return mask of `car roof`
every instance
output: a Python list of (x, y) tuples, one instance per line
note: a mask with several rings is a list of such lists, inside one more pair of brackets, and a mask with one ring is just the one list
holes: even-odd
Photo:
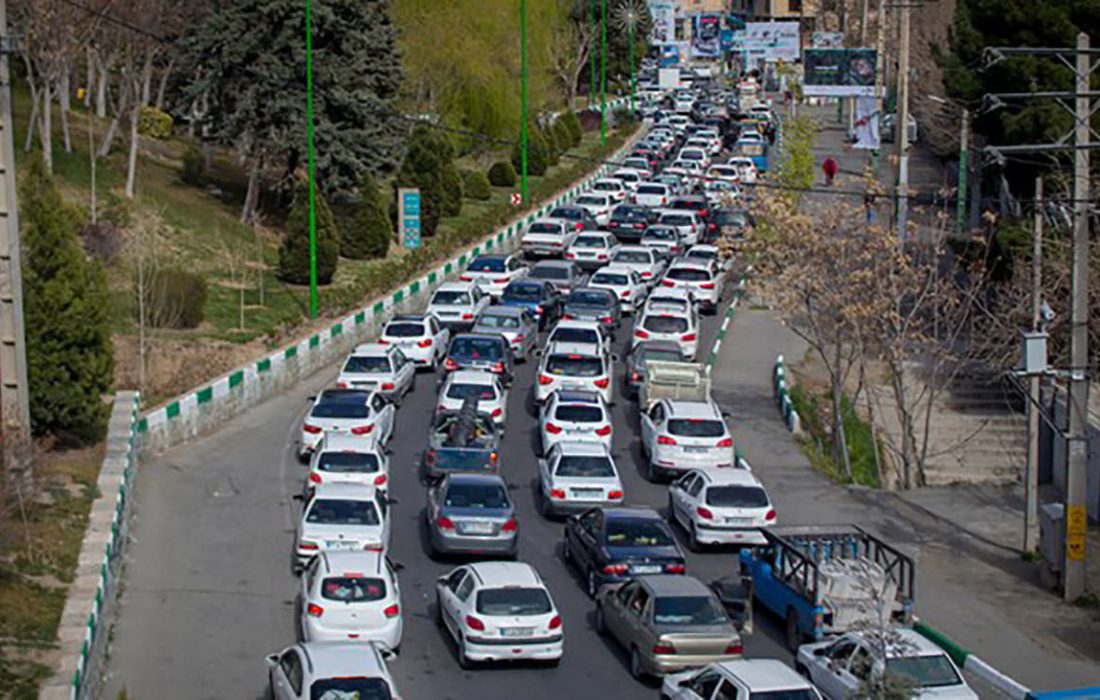
[(346, 389), (330, 388), (322, 391), (318, 396), (316, 400), (317, 403), (343, 403), (348, 404), (365, 403), (374, 392), (372, 390), (354, 389)]
[(602, 273), (612, 273), (628, 275), (634, 270), (621, 264), (609, 264), (593, 272), (593, 276)]
[(690, 575), (656, 574), (654, 575), (644, 575), (636, 577), (637, 581), (657, 596), (666, 595), (700, 594), (712, 595), (709, 590), (701, 581)]
[(394, 352), (397, 348), (391, 345), (383, 345), (376, 343), (365, 343), (355, 347), (351, 355), (354, 356), (368, 357), (387, 356)]
[(468, 568), (475, 573), (481, 584), (481, 588), (488, 588), (521, 585), (530, 585), (543, 587), (543, 583), (534, 568), (528, 564), (520, 562), (491, 561), (493, 562), (480, 562), (469, 564)]
[(708, 485), (720, 486), (729, 485), (758, 486), (763, 488), (763, 486), (757, 477), (750, 471), (746, 469), (697, 469), (692, 470), (700, 474), (708, 483)]
[(297, 645), (306, 655), (310, 675), (315, 679), (339, 677), (387, 677), (388, 674), (379, 654), (366, 653), (362, 643), (302, 642)]
[(480, 316), (510, 316), (508, 317), (522, 316), (525, 312), (524, 310), (516, 307), (498, 305), (494, 305), (486, 308), (481, 312)]
[(716, 404), (711, 401), (692, 401), (670, 400), (667, 403), (673, 415), (678, 418), (695, 418), (712, 419), (721, 420), (721, 414)]
[(506, 260), (511, 256), (508, 254), (479, 254), (472, 259), (470, 263), (471, 264), (476, 261), (481, 260)]
[(602, 398), (598, 393), (590, 391), (576, 390), (559, 390), (554, 392), (557, 396), (557, 400), (559, 404), (566, 403), (579, 403), (597, 405), (602, 404)]
[(498, 333), (462, 333), (454, 336), (451, 343), (453, 343), (461, 339), (466, 339), (489, 340), (500, 343), (508, 343), (507, 339), (502, 335)]
[(330, 450), (334, 451), (376, 454), (380, 452), (377, 442), (371, 441), (366, 441), (359, 437), (350, 435), (326, 432), (323, 436), (317, 451), (323, 451)]
[(549, 268), (574, 268), (574, 263), (560, 260), (544, 260), (536, 263), (532, 269)]
[(721, 662), (715, 665), (724, 673), (737, 678), (753, 693), (811, 688), (811, 683), (779, 659), (740, 659)]
[(397, 314), (391, 319), (389, 323), (400, 322), (424, 322), (429, 317), (425, 314)]
[(542, 289), (546, 283), (544, 280), (520, 278), (522, 279), (516, 279), (509, 283), (508, 287), (534, 287)]
[(599, 331), (600, 327), (600, 322), (595, 320), (575, 319), (560, 319), (554, 326), (551, 332), (560, 328), (574, 328)]
[(611, 456), (610, 451), (604, 443), (598, 442), (561, 442), (555, 443), (554, 448), (559, 449), (562, 456)]
[(321, 497), (342, 498), (353, 500), (374, 500), (377, 488), (373, 485), (368, 484), (337, 482), (324, 482), (313, 487), (314, 499)]
[(467, 370), (458, 370), (453, 372), (448, 376), (447, 381), (454, 383), (462, 383), (491, 385), (495, 382), (497, 374), (484, 370), (469, 369)]
[(475, 282), (466, 282), (459, 281), (455, 282), (444, 282), (434, 291), (468, 291), (475, 286)]
[(591, 287), (586, 284), (583, 286), (577, 287), (571, 290), (569, 295), (566, 298), (566, 303), (570, 303), (569, 299), (581, 293), (591, 292), (600, 294), (609, 300), (617, 300), (617, 298), (613, 292), (601, 287)]
[(598, 352), (593, 351), (594, 345), (589, 343), (562, 342), (558, 341), (550, 344), (546, 351), (546, 356), (555, 355), (578, 355), (586, 357), (591, 357), (600, 358), (603, 356)]
[(384, 553), (376, 551), (364, 550), (326, 550), (319, 553), (322, 563), (327, 573), (342, 572), (362, 572), (381, 573)]
[(601, 178), (597, 180), (594, 184), (607, 183), (616, 183), (622, 185), (621, 181), (614, 178), (607, 177), (609, 178)]
[(454, 484), (491, 485), (506, 486), (504, 479), (500, 475), (492, 474), (484, 474), (455, 472), (447, 475), (447, 485)]
[[(886, 635), (887, 647), (887, 658), (922, 656), (928, 656), (945, 654), (944, 650), (933, 642), (912, 629), (901, 627), (892, 627)], [(867, 639), (876, 634), (877, 630), (863, 630), (850, 633), (862, 639)]]

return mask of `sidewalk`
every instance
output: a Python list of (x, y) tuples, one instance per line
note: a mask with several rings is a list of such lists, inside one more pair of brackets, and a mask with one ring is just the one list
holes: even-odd
[(1023, 684), (1039, 690), (1074, 688), (1095, 683), (1100, 676), (1100, 612), (1068, 606), (1039, 586), (1035, 566), (1024, 561), (1000, 539), (1012, 512), (981, 489), (939, 489), (897, 494), (837, 485), (813, 470), (780, 419), (771, 396), (771, 371), (776, 355), (783, 354), (793, 363), (802, 358), (806, 347), (771, 311), (753, 311), (751, 294), (742, 303), (714, 371), (714, 398), (733, 415), (731, 423), (735, 440), (769, 491), (783, 524), (860, 524), (900, 546), (917, 561), (917, 613), (929, 624)]

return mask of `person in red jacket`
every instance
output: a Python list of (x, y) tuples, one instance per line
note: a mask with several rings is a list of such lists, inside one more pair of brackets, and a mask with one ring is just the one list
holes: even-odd
[(828, 156), (823, 163), (822, 168), (826, 178), (826, 184), (831, 186), (838, 171), (838, 164), (832, 156)]

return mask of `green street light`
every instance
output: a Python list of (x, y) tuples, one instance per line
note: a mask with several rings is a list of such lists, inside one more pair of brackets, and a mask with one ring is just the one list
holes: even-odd
[(600, 106), (601, 120), (601, 145), (606, 147), (607, 129), (606, 111), (607, 55), (607, 23), (606, 0), (601, 0), (601, 79), (600, 98), (601, 102)]
[(527, 63), (528, 55), (526, 17), (526, 0), (520, 0), (521, 50), (521, 184), (522, 205), (528, 205), (528, 70)]
[(319, 312), (317, 281), (316, 213), (315, 208), (315, 155), (313, 105), (312, 54), (312, 0), (306, 0), (305, 22), (306, 26), (306, 46), (307, 130), (308, 192), (309, 245), (310, 283), (309, 313), (311, 319), (317, 319)]

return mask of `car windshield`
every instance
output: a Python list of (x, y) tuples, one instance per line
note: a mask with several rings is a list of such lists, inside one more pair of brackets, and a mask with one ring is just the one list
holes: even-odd
[(436, 292), (432, 299), (431, 304), (452, 305), (468, 305), (472, 303), (471, 297), (468, 291), (455, 291), (441, 290)]
[(443, 502), (446, 507), (461, 508), (490, 509), (501, 509), (509, 507), (509, 503), (506, 491), (501, 485), (489, 483), (451, 483), (448, 488)]
[(500, 588), (482, 590), (477, 593), (476, 609), (478, 613), (490, 616), (526, 616), (545, 615), (552, 611), (551, 601), (545, 590), (538, 588)]
[(601, 191), (619, 191), (623, 189), (621, 183), (598, 182), (594, 185), (593, 189)]
[(575, 208), (566, 208), (556, 208), (551, 211), (548, 216), (552, 218), (571, 220), (576, 220), (585, 218), (588, 214), (583, 209)]
[(592, 455), (568, 455), (561, 457), (553, 474), (560, 477), (606, 478), (615, 476), (614, 468), (610, 458), (606, 456)]
[(679, 351), (673, 350), (657, 349), (645, 348), (639, 356), (639, 362), (643, 367), (648, 362), (652, 361), (669, 362), (684, 362), (684, 357)]
[(613, 305), (613, 299), (607, 292), (597, 291), (578, 290), (571, 293), (566, 300), (566, 305), (578, 305), (608, 307)]
[(652, 262), (649, 251), (620, 251), (613, 258), (613, 262), (632, 263), (643, 263), (648, 264)]
[(619, 207), (612, 213), (612, 218), (617, 220), (634, 221), (643, 221), (647, 218), (647, 214), (645, 210), (636, 208)]
[(528, 229), (528, 233), (544, 234), (561, 235), (561, 227), (552, 223), (536, 223), (538, 222), (532, 224)]
[(342, 372), (361, 374), (388, 373), (391, 371), (390, 360), (388, 356), (350, 356), (347, 360)]
[(541, 299), (541, 287), (536, 285), (520, 284), (522, 285), (514, 285), (510, 286), (505, 290), (504, 297), (514, 299), (535, 301)]
[(461, 337), (453, 340), (449, 354), (453, 356), (467, 357), (473, 360), (499, 360), (503, 354), (502, 343), (492, 338)]
[(661, 522), (654, 520), (630, 519), (613, 518), (608, 521), (606, 539), (607, 545), (614, 547), (644, 547), (648, 546), (657, 547), (672, 546), (673, 542), (666, 527)]
[(530, 277), (538, 279), (555, 280), (568, 280), (570, 277), (570, 270), (568, 267), (554, 266), (536, 266), (529, 274)]
[(708, 261), (717, 259), (717, 253), (712, 250), (706, 250), (695, 249), (688, 251), (686, 257), (700, 259)]
[(551, 355), (548, 360), (546, 367), (546, 373), (556, 376), (593, 377), (603, 374), (603, 364), (601, 358), (581, 355)]
[(667, 272), (666, 277), (672, 280), (690, 282), (706, 282), (711, 280), (711, 274), (705, 269), (684, 267), (680, 268), (675, 268)]
[(319, 457), (317, 467), (318, 471), (333, 473), (371, 473), (379, 471), (380, 463), (377, 454), (342, 451), (325, 451)]
[(649, 315), (645, 317), (642, 325), (644, 329), (652, 332), (663, 333), (673, 333), (678, 334), (686, 332), (689, 326), (688, 320), (682, 317), (667, 315)]
[(322, 583), (321, 594), (324, 599), (345, 602), (365, 602), (381, 600), (386, 597), (386, 586), (384, 580), (377, 578), (368, 578), (355, 574), (346, 574), (342, 576), (325, 578)]
[(727, 616), (710, 596), (674, 596), (658, 597), (655, 602), (654, 613), (654, 623), (661, 625), (681, 625), (694, 626), (715, 625), (729, 622)]
[(706, 419), (674, 419), (668, 421), (668, 430), (671, 434), (686, 437), (722, 437), (725, 432), (725, 425), (722, 421)]
[(317, 498), (310, 504), (306, 517), (306, 522), (312, 524), (341, 525), (363, 525), (370, 526), (379, 524), (378, 514), (374, 503), (370, 501), (328, 498)]
[(705, 159), (704, 153), (700, 150), (686, 150), (681, 152), (680, 157), (681, 160), (697, 161)]
[(754, 691), (751, 695), (751, 700), (820, 700), (820, 696), (812, 690), (805, 688), (800, 689), (779, 690), (765, 691)]
[(769, 503), (765, 491), (761, 488), (753, 486), (727, 485), (708, 487), (706, 494), (706, 504), (718, 507), (741, 508), (762, 508), (767, 507)]
[(417, 323), (392, 323), (386, 327), (383, 335), (393, 337), (401, 337), (406, 338), (419, 337), (424, 335), (424, 328), (423, 324)]
[(491, 400), (496, 398), (496, 393), (495, 388), (491, 385), (463, 383), (452, 383), (446, 393), (446, 397), (450, 399), (463, 400), (470, 398), (476, 398), (480, 400)]
[(560, 342), (571, 343), (594, 344), (599, 343), (599, 334), (595, 329), (579, 328), (573, 328), (557, 328), (551, 335), (548, 342), (551, 343)]
[(478, 328), (497, 329), (516, 329), (521, 326), (519, 317), (494, 314), (486, 314), (479, 319), (476, 324)]
[(480, 256), (474, 259), (467, 268), (468, 271), (475, 272), (503, 272), (506, 268), (504, 258)]
[(602, 207), (607, 205), (607, 201), (604, 197), (590, 196), (581, 196), (575, 200), (578, 205), (582, 205)]
[(581, 236), (576, 239), (573, 245), (574, 247), (583, 248), (607, 248), (607, 242), (602, 236)]
[(361, 400), (352, 401), (346, 400), (327, 400), (323, 398), (313, 408), (310, 415), (316, 418), (347, 419), (358, 419), (370, 417), (370, 410), (365, 397)]
[(339, 677), (341, 678), (322, 679), (315, 681), (310, 687), (310, 700), (347, 700), (352, 697), (356, 700), (391, 700), (392, 696), (388, 684), (382, 678), (350, 677)]
[(926, 656), (915, 656), (888, 658), (886, 665), (887, 672), (909, 680), (919, 688), (928, 688), (957, 685), (962, 682), (957, 673), (945, 655), (938, 654)]
[(591, 280), (591, 284), (599, 284), (615, 286), (625, 286), (629, 284), (628, 276), (624, 274), (602, 272), (595, 274)]
[(589, 423), (602, 422), (604, 418), (603, 411), (600, 407), (591, 405), (559, 405), (554, 414), (556, 419), (564, 422), (583, 423)]

